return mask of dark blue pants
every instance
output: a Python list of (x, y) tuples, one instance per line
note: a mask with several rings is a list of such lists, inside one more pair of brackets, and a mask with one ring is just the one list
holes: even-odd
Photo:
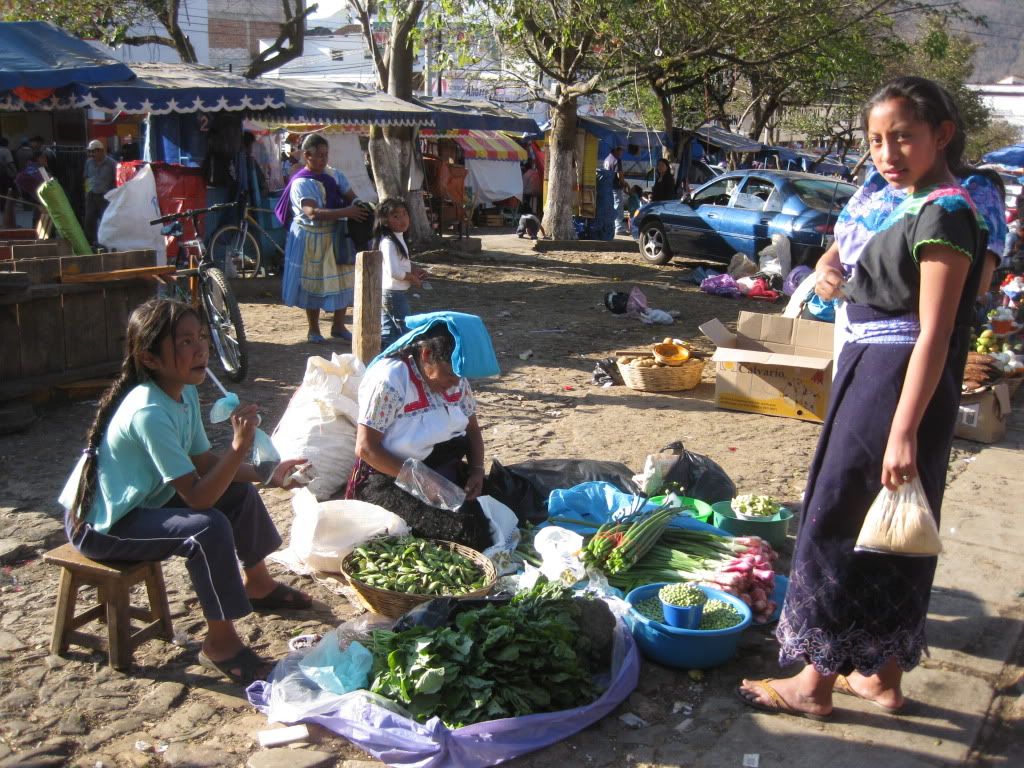
[(382, 332), (382, 349), (386, 349), (391, 344), (408, 331), (405, 319), (410, 312), (410, 308), (407, 291), (401, 290), (385, 290), (383, 295), (381, 320)]
[(69, 531), (69, 539), (78, 551), (92, 559), (102, 561), (162, 561), (176, 555), (184, 558), (205, 618), (209, 620), (234, 620), (249, 614), (252, 610), (245, 592), (238, 566), (239, 559), (243, 567), (254, 567), (281, 545), (282, 541), (267, 510), (254, 486), (249, 483), (232, 483), (212, 509), (193, 510), (176, 494), (163, 508), (137, 508), (113, 525), (107, 534), (96, 531), (86, 522), (76, 532)]

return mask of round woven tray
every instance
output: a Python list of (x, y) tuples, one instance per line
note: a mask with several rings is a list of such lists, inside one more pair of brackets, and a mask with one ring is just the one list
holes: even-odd
[[(355, 553), (351, 553), (341, 562), (341, 571), (355, 591), (363, 604), (371, 611), (392, 618), (398, 618), (416, 606), (439, 596), (408, 593), (382, 589), (365, 583), (353, 577), (349, 569)], [(493, 564), (486, 556), (466, 546), (442, 540), (432, 540), (433, 544), (450, 549), (472, 561), (484, 574), (485, 583), (483, 587), (454, 597), (463, 598), (472, 598), (483, 597), (490, 593), (496, 584), (497, 574)]]
[(653, 367), (616, 364), (626, 386), (635, 390), (654, 392), (680, 391), (694, 389), (700, 382), (705, 359), (691, 358), (681, 365), (675, 366)]

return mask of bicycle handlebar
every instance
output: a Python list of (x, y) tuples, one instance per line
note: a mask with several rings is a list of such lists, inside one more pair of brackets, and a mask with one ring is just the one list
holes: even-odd
[(150, 225), (154, 225), (162, 223), (196, 217), (199, 215), (215, 211), (228, 209), (237, 207), (238, 203), (224, 203), (217, 204), (207, 208), (199, 209), (187, 210), (163, 216), (150, 221)]

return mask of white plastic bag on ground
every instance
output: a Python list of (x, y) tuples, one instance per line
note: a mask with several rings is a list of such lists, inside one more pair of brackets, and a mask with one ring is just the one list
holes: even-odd
[(734, 278), (739, 278), (753, 275), (758, 272), (758, 265), (742, 253), (736, 252), (732, 258), (727, 268), (727, 273)]
[(494, 561), (500, 572), (505, 572), (506, 565), (512, 565), (509, 556), (518, 546), (521, 536), (518, 526), (518, 518), (513, 510), (498, 500), (486, 495), (477, 498), (483, 512), (489, 523), (492, 537), (492, 546), (486, 549), (483, 554)]
[(107, 192), (105, 196), (109, 203), (98, 226), (97, 241), (109, 249), (119, 251), (139, 249), (153, 249), (156, 253), (156, 265), (164, 265), (166, 261), (166, 248), (165, 239), (161, 232), (161, 225), (149, 225), (151, 220), (161, 216), (152, 168), (147, 164), (128, 182)]
[(292, 398), (271, 438), (280, 455), (286, 458), (307, 458), (314, 467), (316, 476), (308, 487), (318, 500), (324, 500), (335, 494), (346, 484), (355, 459), (356, 425), (358, 421), (358, 387), (366, 368), (351, 354), (335, 355), (329, 360), (315, 356), (308, 359), (303, 382)]
[(567, 529), (555, 526), (546, 526), (538, 531), (534, 539), (534, 548), (542, 560), (541, 573), (551, 581), (562, 581), (568, 584), (574, 584), (586, 575), (585, 569), (577, 554), (583, 548), (584, 538), (576, 533)]
[(284, 563), (296, 558), (312, 569), (339, 573), (342, 560), (356, 547), (376, 536), (403, 536), (410, 532), (408, 524), (396, 515), (379, 506), (356, 500), (338, 500), (319, 502), (308, 489), (293, 491), (292, 504), (294, 513), (288, 550), (295, 558), (282, 557)]
[(765, 247), (759, 254), (759, 265), (757, 271), (766, 274), (776, 274), (784, 279), (791, 270), (791, 254), (790, 241), (786, 236), (779, 234), (774, 234), (771, 240), (771, 244)]

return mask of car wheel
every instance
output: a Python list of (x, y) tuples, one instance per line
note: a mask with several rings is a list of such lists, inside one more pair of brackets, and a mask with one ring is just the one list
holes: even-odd
[(663, 227), (659, 222), (652, 221), (642, 224), (639, 240), (641, 256), (649, 263), (657, 265), (665, 265), (671, 260), (672, 256)]

